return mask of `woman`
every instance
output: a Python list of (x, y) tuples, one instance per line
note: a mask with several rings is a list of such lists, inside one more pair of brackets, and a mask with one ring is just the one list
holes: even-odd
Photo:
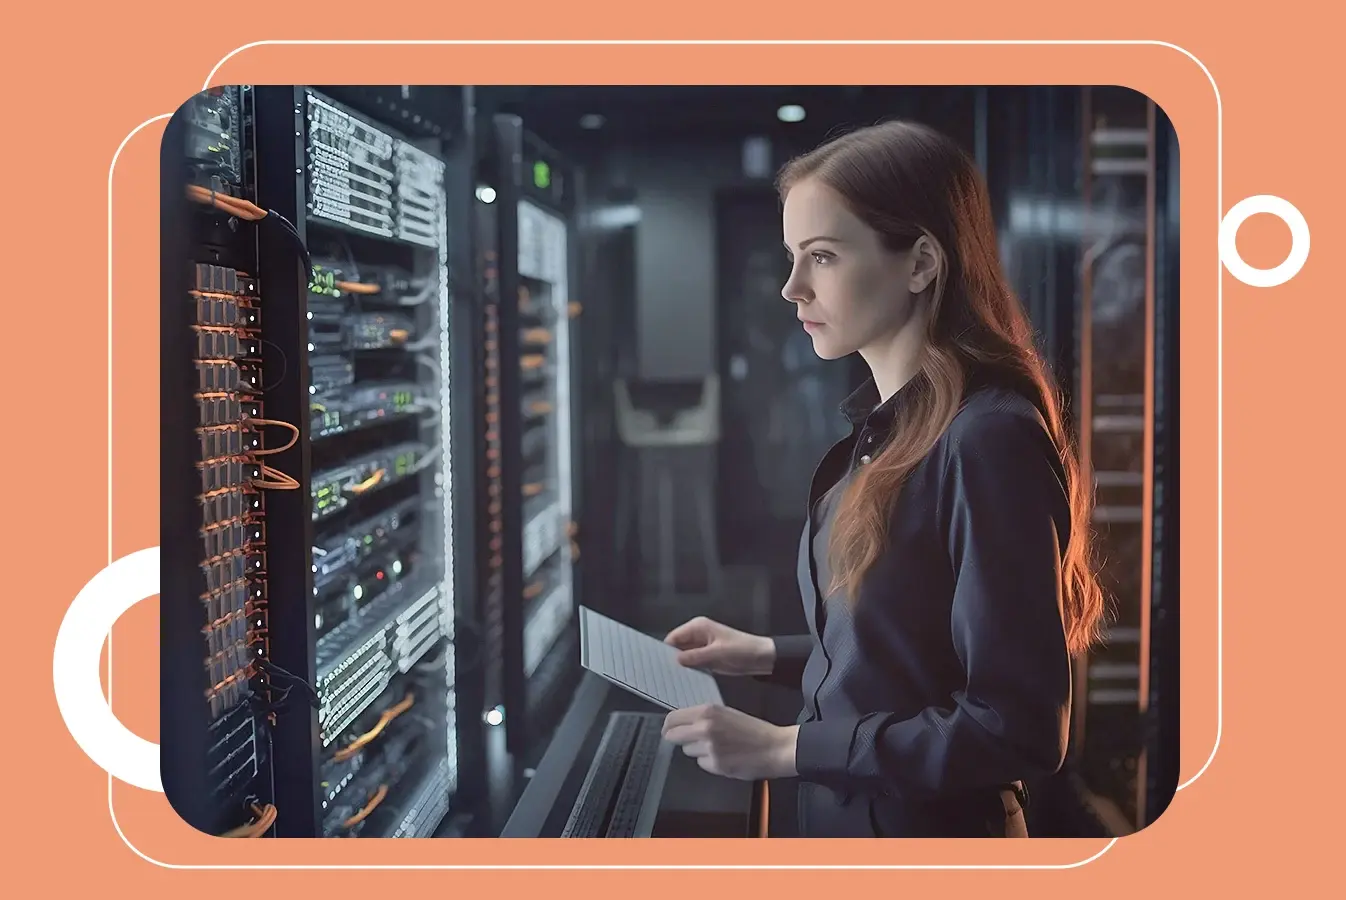
[(1085, 652), (1097, 638), (1105, 602), (1090, 563), (1090, 502), (1046, 367), (1034, 348), (1030, 324), (1001, 272), (985, 187), (972, 161), (952, 141), (918, 124), (888, 123), (847, 134), (788, 164), (779, 177), (785, 242), (793, 270), (782, 292), (824, 360), (860, 353), (873, 377), (842, 405), (853, 431), (826, 454), (814, 474), (799, 555), (799, 578), (810, 635), (772, 638), (747, 634), (700, 617), (667, 635), (683, 664), (721, 674), (762, 677), (803, 689), (804, 709), (796, 726), (778, 727), (733, 709), (702, 707), (669, 713), (663, 733), (709, 772), (740, 779), (799, 778), (800, 833), (805, 836), (1025, 837), (1023, 780), (1056, 772), (1066, 753), (1071, 700), (1071, 657)]

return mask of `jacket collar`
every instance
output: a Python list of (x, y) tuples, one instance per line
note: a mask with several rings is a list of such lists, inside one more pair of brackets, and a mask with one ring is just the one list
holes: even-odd
[(893, 423), (898, 408), (912, 394), (915, 377), (881, 404), (878, 390), (874, 379), (870, 377), (844, 400), (840, 407), (841, 412), (853, 426), (864, 424), (877, 428), (886, 428)]
[[(893, 424), (897, 412), (917, 391), (921, 376), (917, 375), (910, 380), (887, 400), (881, 403), (877, 386), (872, 376), (846, 398), (840, 406), (840, 410), (852, 426), (866, 425), (872, 428), (887, 429)], [(984, 371), (975, 371), (970, 374), (964, 393), (964, 399), (979, 391), (998, 383), (991, 373)]]

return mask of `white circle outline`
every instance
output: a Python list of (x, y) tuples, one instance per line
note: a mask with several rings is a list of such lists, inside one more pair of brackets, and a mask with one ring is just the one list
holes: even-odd
[[(1293, 204), (1283, 198), (1272, 195), (1255, 195), (1244, 198), (1232, 207), (1220, 222), (1218, 242), (1219, 256), (1226, 269), (1238, 280), (1253, 287), (1266, 288), (1282, 285), (1297, 275), (1307, 260), (1310, 249), (1310, 232), (1304, 216)], [(1248, 264), (1239, 253), (1236, 242), (1238, 230), (1249, 217), (1261, 213), (1273, 215), (1289, 227), (1292, 238), (1291, 250), (1283, 262), (1270, 269), (1259, 269)]]
[(135, 735), (117, 719), (104, 695), (99, 668), (103, 643), (118, 618), (135, 604), (159, 593), (160, 549), (151, 546), (117, 560), (94, 576), (79, 592), (64, 615), (55, 643), (53, 658), (53, 680), (58, 708), (69, 732), (82, 750), (98, 765), (113, 776), (136, 787), (162, 793), (159, 745)]

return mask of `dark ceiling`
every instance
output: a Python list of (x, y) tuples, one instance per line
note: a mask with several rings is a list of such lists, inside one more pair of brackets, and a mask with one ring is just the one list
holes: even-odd
[[(479, 87), (476, 92), (478, 111), (520, 114), (529, 130), (562, 147), (578, 144), (683, 140), (738, 139), (755, 135), (777, 138), (796, 136), (813, 142), (841, 126), (853, 126), (899, 116), (942, 122), (972, 114), (973, 88), (913, 87), (721, 86), (659, 86), (613, 86)], [(789, 104), (801, 105), (807, 113), (803, 122), (785, 123), (777, 119), (777, 108)], [(585, 116), (602, 116), (602, 128), (586, 129), (581, 123)]]
[[(1000, 107), (1014, 104), (1013, 95), (1042, 89), (1020, 87), (922, 86), (479, 86), (472, 89), (479, 128), (493, 112), (513, 113), (521, 116), (528, 131), (570, 156), (584, 157), (618, 146), (736, 141), (759, 135), (783, 146), (812, 146), (840, 130), (891, 118), (911, 118), (931, 124), (973, 150), (979, 95), (993, 118)], [(461, 131), (464, 90), (457, 86), (401, 86), (321, 87), (321, 91), (411, 136), (448, 137)], [(803, 122), (779, 122), (777, 109), (786, 104), (802, 105), (806, 114)], [(601, 116), (601, 128), (585, 128), (583, 119)]]

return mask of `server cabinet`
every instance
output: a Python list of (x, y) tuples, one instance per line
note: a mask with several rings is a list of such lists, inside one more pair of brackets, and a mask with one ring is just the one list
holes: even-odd
[[(181, 532), (173, 535), (165, 517), (165, 569), (179, 570), (183, 598), (202, 585), (187, 583), (191, 541), (216, 540), (212, 529), (187, 529), (187, 509), (195, 502), (241, 526), (241, 572), (205, 569), (206, 589), (228, 576), (228, 603), (205, 613), (210, 627), (230, 626), (223, 667), (247, 663), (211, 684), (247, 684), (250, 706), (269, 747), (266, 792), (250, 791), (245, 808), (277, 836), (430, 836), (457, 802), (461, 751), (476, 752), (471, 728), (459, 724), (458, 696), (472, 672), (460, 663), (454, 641), (472, 610), (457, 601), (473, 595), (471, 476), (474, 455), (471, 278), (460, 296), (458, 267), (469, 261), (470, 135), (460, 103), (444, 109), (448, 127), (411, 137), (371, 110), (356, 111), (318, 89), (286, 86), (224, 89), (217, 95), (236, 98), (244, 183), (237, 190), (219, 176), (189, 198), (255, 254), (209, 267), (165, 237), (165, 271), (191, 264), (196, 294), (222, 306), (196, 304), (194, 323), (177, 316), (165, 330), (164, 348), (190, 334), (199, 354), (194, 397), (165, 381), (177, 418), (165, 417), (165, 457), (179, 477), (188, 473), (186, 458), (208, 479), (194, 494), (164, 494)], [(164, 615), (165, 685), (191, 674), (188, 630)], [(199, 726), (165, 725), (164, 754), (188, 771), (200, 771)], [(180, 302), (181, 289), (165, 279), (165, 310)], [(221, 474), (203, 459), (218, 450), (231, 466)], [(195, 403), (201, 423), (189, 429), (179, 417)], [(212, 136), (199, 130), (191, 147), (208, 146)], [(199, 790), (183, 781), (183, 803)]]
[[(275, 821), (272, 740), (278, 693), (268, 674), (272, 648), (270, 637), (269, 547), (274, 531), (262, 461), (278, 440), (259, 423), (276, 412), (259, 388), (275, 378), (274, 360), (264, 357), (259, 315), (263, 297), (258, 280), (260, 244), (279, 239), (274, 229), (263, 235), (256, 214), (244, 205), (255, 192), (251, 91), (220, 87), (192, 97), (170, 119), (161, 148), (161, 383), (160, 387), (161, 707), (162, 778), (167, 798), (179, 815), (196, 829), (215, 835), (261, 836), (272, 833)], [(298, 270), (296, 247), (286, 243), (289, 265)]]
[(573, 319), (580, 311), (574, 298), (576, 174), (558, 154), (526, 131), (518, 116), (496, 115), (482, 129), (482, 184), (479, 194), (479, 241), (486, 287), (486, 419), (488, 440), (483, 471), (487, 494), (486, 613), (487, 646), (496, 665), (490, 678), (489, 723), (506, 731), (506, 747), (517, 759), (537, 756), (578, 675), (577, 624), (578, 495), (576, 473), (578, 405), (574, 390), (577, 350)]
[(1141, 696), (1146, 715), (1140, 770), (1138, 821), (1142, 826), (1156, 820), (1167, 808), (1177, 790), (1180, 761), (1179, 560), (1180, 554), (1179, 531), (1179, 307), (1180, 272), (1179, 255), (1179, 154), (1177, 137), (1170, 119), (1158, 107), (1152, 107), (1155, 158), (1153, 198), (1155, 294), (1153, 333), (1153, 368), (1154, 374), (1152, 479), (1153, 503), (1151, 594), (1149, 606), (1149, 650)]
[(1081, 772), (1092, 791), (1115, 802), (1115, 832), (1143, 828), (1164, 808), (1176, 785), (1177, 530), (1177, 196), (1176, 141), (1162, 112), (1147, 97), (1121, 88), (1084, 88), (1081, 94), (1085, 250), (1082, 259), (1077, 403), (1080, 411), (1082, 457), (1096, 487), (1095, 525), (1099, 532), (1104, 586), (1114, 606), (1105, 644), (1078, 667), (1075, 733)]

